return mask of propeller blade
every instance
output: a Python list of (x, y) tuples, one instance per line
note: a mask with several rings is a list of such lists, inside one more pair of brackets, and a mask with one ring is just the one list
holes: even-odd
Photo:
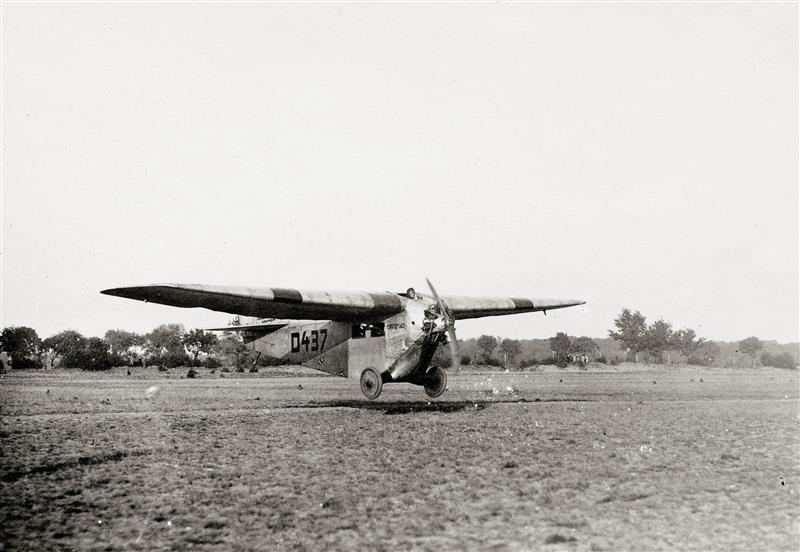
[(452, 360), (452, 366), (460, 373), (461, 369), (459, 351), (457, 343), (457, 339), (453, 325), (448, 325), (448, 332), (450, 339), (450, 349)]
[(439, 296), (430, 280), (426, 278), (427, 283), (437, 304), (439, 310), (445, 320), (445, 323), (449, 326), (451, 321), (450, 320), (449, 314), (443, 302)]
[(455, 321), (452, 317), (448, 308), (438, 294), (430, 279), (426, 278), (426, 281), (431, 292), (438, 306), (440, 312), (445, 320), (446, 328), (449, 338), (450, 350), (452, 361), (452, 367), (456, 368), (460, 374), (461, 369), (459, 352), (454, 325)]

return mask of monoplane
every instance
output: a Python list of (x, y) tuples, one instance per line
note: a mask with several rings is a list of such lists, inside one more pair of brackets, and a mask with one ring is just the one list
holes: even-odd
[(445, 369), (432, 363), (437, 348), (449, 343), (453, 366), (458, 367), (460, 362), (455, 331), (455, 320), (552, 310), (580, 305), (585, 301), (570, 299), (532, 299), (508, 297), (439, 296), (429, 279), (430, 296), (410, 288), (403, 292), (359, 292), (313, 291), (271, 287), (254, 288), (189, 284), (163, 284), (107, 289), (102, 294), (185, 308), (201, 308), (259, 319), (253, 323), (213, 329), (241, 332), (246, 345), (257, 353), (339, 376), (360, 380), (361, 391), (370, 401), (378, 398), (385, 384), (401, 382), (422, 386), (429, 397), (438, 397), (448, 388)]

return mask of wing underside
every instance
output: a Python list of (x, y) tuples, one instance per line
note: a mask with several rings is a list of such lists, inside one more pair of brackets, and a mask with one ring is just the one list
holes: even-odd
[(286, 288), (261, 288), (201, 285), (197, 284), (157, 284), (153, 285), (117, 288), (104, 290), (103, 294), (185, 308), (202, 308), (232, 314), (262, 318), (280, 318), (298, 320), (378, 321), (402, 311), (404, 306), (400, 297), (393, 293), (344, 292), (322, 291), (304, 291)]

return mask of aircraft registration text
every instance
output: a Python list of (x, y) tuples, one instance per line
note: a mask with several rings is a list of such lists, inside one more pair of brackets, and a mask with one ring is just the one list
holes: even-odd
[(310, 332), (304, 331), (302, 333), (298, 332), (291, 333), (291, 352), (296, 353), (300, 352), (302, 347), (305, 352), (311, 351), (312, 352), (322, 351), (324, 348), (328, 333), (327, 329), (323, 329), (319, 330), (311, 330)]

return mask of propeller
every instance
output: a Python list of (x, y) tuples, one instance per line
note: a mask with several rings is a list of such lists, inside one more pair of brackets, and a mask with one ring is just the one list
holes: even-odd
[(437, 292), (430, 280), (426, 278), (428, 286), (437, 304), (439, 310), (444, 320), (447, 333), (449, 337), (450, 351), (452, 359), (452, 366), (460, 372), (461, 370), (458, 346), (454, 327), (455, 321), (451, 313)]

